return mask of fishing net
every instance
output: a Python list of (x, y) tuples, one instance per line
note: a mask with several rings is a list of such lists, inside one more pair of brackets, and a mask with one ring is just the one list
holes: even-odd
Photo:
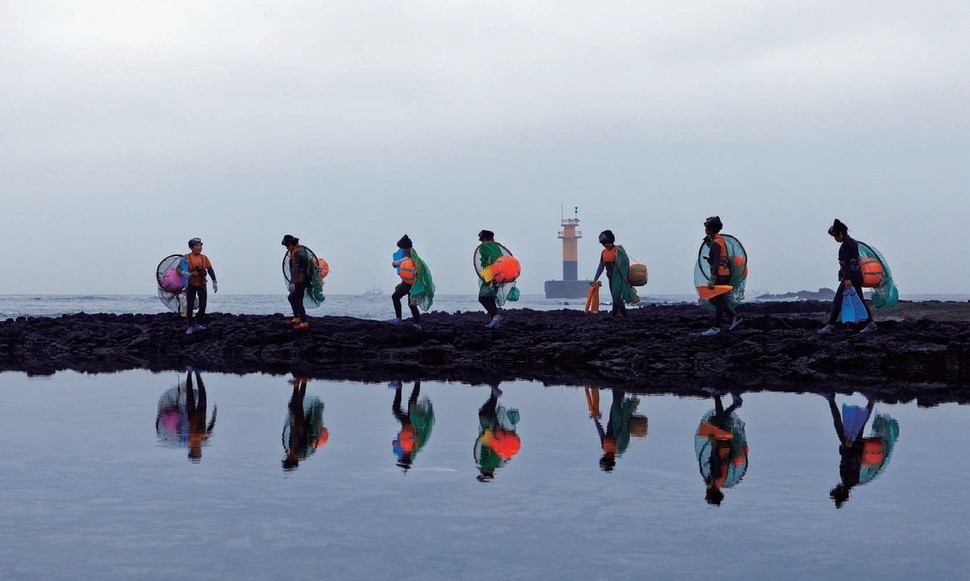
[[(309, 248), (304, 246), (300, 246), (297, 251), (300, 252), (306, 251), (309, 265), (308, 270), (308, 284), (304, 298), (304, 306), (307, 308), (317, 308), (324, 302), (325, 298), (323, 294), (324, 277), (328, 274), (321, 270), (318, 264), (316, 254)], [(290, 263), (290, 251), (286, 250), (282, 262), (282, 270), (286, 287), (288, 288), (291, 282)]]
[(480, 297), (495, 297), (497, 306), (501, 307), (508, 301), (514, 302), (519, 300), (520, 294), (515, 283), (498, 284), (493, 280), (487, 282), (481, 272), (491, 266), (502, 256), (513, 256), (512, 252), (500, 243), (494, 242), (482, 242), (475, 250), (473, 254), (473, 266), (480, 282)]
[[(736, 414), (732, 413), (727, 418), (723, 431), (726, 437), (730, 438), (730, 449), (726, 458), (722, 460), (727, 466), (726, 478), (722, 488), (729, 488), (739, 483), (743, 478), (748, 468), (748, 449), (744, 423)], [(700, 472), (706, 483), (717, 479), (712, 477), (711, 458), (712, 449), (721, 437), (714, 435), (702, 435), (703, 427), (712, 425), (710, 422), (716, 411), (712, 409), (703, 417), (697, 434), (694, 439), (694, 446)]]
[(617, 245), (618, 251), (616, 257), (616, 262), (614, 268), (614, 274), (610, 281), (610, 289), (612, 298), (615, 304), (621, 302), (628, 304), (634, 304), (639, 302), (640, 300), (635, 288), (629, 284), (630, 259), (623, 246)]
[(188, 420), (186, 404), (186, 394), (180, 383), (177, 387), (173, 387), (162, 394), (158, 402), (158, 409), (156, 423), (156, 430), (159, 441), (165, 445), (177, 447), (184, 446), (188, 439)]
[(410, 304), (416, 306), (425, 312), (429, 311), (433, 303), (435, 288), (432, 278), (431, 272), (426, 262), (412, 249), (411, 254), (411, 258), (416, 267), (416, 279), (410, 291)]
[(431, 401), (426, 396), (422, 396), (413, 408), (409, 409), (409, 420), (415, 428), (415, 444), (412, 453), (412, 459), (424, 446), (430, 437), (431, 432), (435, 422), (435, 417), (433, 407)]
[(877, 414), (873, 422), (871, 439), (874, 443), (878, 442), (881, 449), (881, 460), (871, 464), (865, 462), (865, 457), (860, 472), (860, 485), (872, 480), (882, 473), (888, 464), (899, 435), (899, 428), (896, 420), (887, 415)]
[[(727, 295), (728, 305), (733, 309), (744, 300), (745, 286), (748, 273), (748, 257), (745, 249), (738, 239), (728, 234), (722, 234), (727, 249), (728, 259), (728, 265), (731, 272), (729, 284), (734, 288)], [(694, 270), (694, 287), (707, 286), (712, 277), (711, 267), (708, 260), (710, 256), (710, 241), (706, 238), (699, 248)], [(707, 300), (698, 300), (702, 305), (713, 311), (715, 307)]]
[(898, 290), (895, 284), (887, 261), (881, 252), (874, 247), (861, 241), (858, 241), (860, 259), (865, 258), (873, 258), (877, 260), (881, 263), (883, 271), (881, 284), (873, 289), (871, 297), (872, 303), (877, 309), (889, 309), (896, 305), (899, 297)]
[(183, 264), (185, 256), (178, 254), (173, 254), (162, 259), (156, 269), (156, 277), (158, 296), (163, 305), (171, 311), (177, 313), (182, 313), (186, 305), (186, 298), (185, 291), (186, 279), (179, 274), (179, 268), (182, 264), (182, 270), (187, 272), (187, 266)]
[[(293, 418), (292, 414), (288, 414), (284, 426), (281, 439), (284, 450), (288, 452), (294, 452), (302, 459), (312, 454), (319, 447), (326, 443), (329, 434), (323, 423), (323, 413), (326, 405), (317, 397), (308, 397), (303, 400), (304, 421), (307, 428), (305, 449), (295, 450), (290, 450)], [(305, 439), (297, 438), (297, 442)]]

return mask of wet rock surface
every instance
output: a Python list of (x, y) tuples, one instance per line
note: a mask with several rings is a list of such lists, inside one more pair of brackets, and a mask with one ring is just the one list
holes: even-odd
[(825, 320), (828, 302), (743, 304), (744, 324), (735, 331), (708, 338), (698, 334), (710, 325), (710, 314), (694, 305), (653, 305), (631, 310), (630, 317), (615, 319), (604, 313), (593, 315), (571, 310), (553, 311), (509, 310), (504, 323), (494, 330), (485, 329), (483, 312), (423, 315), (423, 328), (336, 316), (312, 317), (310, 330), (293, 332), (285, 316), (210, 315), (207, 330), (186, 337), (183, 320), (171, 314), (147, 315), (76, 314), (52, 318), (17, 318), (0, 323), (0, 369), (42, 374), (69, 369), (91, 373), (138, 368), (165, 370), (193, 364), (212, 371), (296, 373), (336, 379), (371, 380), (408, 377), (488, 383), (517, 378), (555, 383), (612, 385), (649, 391), (651, 386), (723, 384), (770, 387), (774, 383), (811, 383), (817, 391), (820, 379), (835, 389), (866, 386), (873, 390), (937, 394), (944, 400), (962, 400), (963, 385), (970, 365), (970, 321), (964, 315), (965, 307), (957, 307), (951, 320), (907, 318), (905, 305), (900, 320), (880, 320), (878, 333), (862, 337), (848, 328), (824, 337), (814, 334)]

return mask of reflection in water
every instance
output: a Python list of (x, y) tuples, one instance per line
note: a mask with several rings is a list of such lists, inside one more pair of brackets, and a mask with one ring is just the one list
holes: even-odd
[(521, 441), (515, 430), (520, 418), (518, 409), (507, 409), (502, 406), (498, 406), (498, 399), (503, 393), (496, 385), (492, 385), (489, 398), (479, 411), (480, 432), (474, 446), (473, 454), (480, 473), (476, 478), (481, 482), (493, 480), (495, 471), (517, 455), (521, 447)]
[(841, 415), (835, 401), (834, 394), (828, 394), (826, 398), (829, 405), (839, 443), (841, 482), (830, 491), (830, 496), (838, 509), (848, 500), (851, 488), (857, 485), (866, 483), (877, 477), (887, 466), (899, 433), (898, 423), (888, 415), (876, 414), (872, 424), (872, 431), (869, 437), (862, 437), (875, 405), (875, 400), (869, 396), (866, 408), (859, 406), (842, 404)]
[[(215, 426), (217, 411), (214, 405), (211, 421), (207, 425), (207, 399), (205, 387), (199, 372), (188, 366), (184, 388), (181, 384), (166, 391), (159, 399), (156, 423), (156, 431), (160, 441), (167, 444), (188, 448), (188, 458), (195, 463), (201, 461), (202, 448), (209, 438)], [(193, 384), (193, 373), (198, 386), (196, 391)]]
[(741, 481), (748, 469), (748, 446), (745, 433), (745, 426), (735, 412), (744, 403), (739, 394), (732, 393), (732, 403), (726, 410), (723, 406), (719, 392), (713, 392), (715, 407), (704, 415), (698, 427), (694, 440), (694, 446), (700, 472), (707, 487), (705, 497), (709, 504), (719, 506), (724, 498), (722, 489), (733, 487)]
[(293, 379), (289, 381), (293, 388), (290, 401), (288, 405), (288, 415), (282, 433), (282, 442), (286, 455), (282, 462), (283, 469), (288, 471), (297, 468), (300, 462), (315, 452), (317, 448), (324, 446), (328, 442), (329, 432), (323, 423), (324, 403), (317, 397), (306, 398), (307, 378), (294, 375)]
[(600, 389), (593, 387), (588, 387), (584, 389), (590, 416), (594, 422), (599, 436), (603, 454), (600, 460), (600, 466), (603, 471), (610, 472), (615, 468), (616, 458), (624, 453), (629, 445), (631, 437), (645, 438), (648, 430), (648, 417), (635, 413), (641, 401), (636, 397), (626, 397), (625, 391), (620, 389), (612, 389), (612, 401), (607, 425), (605, 430), (601, 422), (602, 415), (600, 411)]
[(397, 466), (401, 467), (405, 472), (410, 468), (417, 454), (426, 444), (431, 434), (435, 419), (433, 407), (430, 399), (426, 396), (419, 398), (420, 392), (420, 380), (416, 380), (408, 401), (407, 412), (401, 407), (403, 382), (399, 380), (390, 383), (389, 387), (395, 388), (395, 394), (392, 406), (392, 413), (400, 423), (401, 427), (396, 438), (392, 442), (392, 450), (397, 459)]

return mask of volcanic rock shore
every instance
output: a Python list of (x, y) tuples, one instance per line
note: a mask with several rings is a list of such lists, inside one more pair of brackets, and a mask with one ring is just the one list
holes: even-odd
[(423, 328), (336, 316), (312, 317), (309, 331), (292, 332), (284, 316), (210, 315), (207, 331), (186, 337), (183, 320), (171, 314), (145, 315), (81, 314), (49, 318), (19, 318), (0, 322), (0, 369), (42, 374), (69, 369), (92, 373), (139, 368), (158, 370), (176, 369), (190, 363), (208, 370), (230, 372), (295, 372), (318, 377), (361, 380), (419, 376), (431, 379), (490, 382), (519, 378), (557, 383), (637, 386), (670, 382), (702, 384), (805, 381), (857, 386), (902, 383), (935, 385), (962, 392), (970, 366), (970, 307), (959, 303), (911, 303), (891, 312), (895, 319), (881, 318), (877, 334), (862, 336), (848, 329), (826, 336), (815, 335), (830, 305), (820, 302), (743, 304), (744, 324), (735, 331), (710, 338), (698, 336), (710, 323), (709, 313), (693, 305), (651, 305), (632, 310), (626, 319), (569, 310), (554, 311), (508, 310), (506, 321), (495, 330), (484, 329), (484, 313), (432, 313), (422, 318)]

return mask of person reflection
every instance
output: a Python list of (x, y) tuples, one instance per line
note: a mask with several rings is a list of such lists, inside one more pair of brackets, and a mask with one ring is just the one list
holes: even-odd
[(742, 405), (743, 401), (739, 394), (732, 392), (732, 404), (725, 410), (719, 392), (710, 389), (716, 407), (704, 415), (695, 434), (695, 452), (700, 472), (706, 485), (705, 499), (710, 505), (719, 506), (725, 497), (722, 489), (734, 487), (742, 480), (748, 468), (748, 446), (745, 433), (745, 426), (735, 412)]
[(497, 469), (505, 465), (520, 452), (521, 440), (515, 430), (520, 418), (518, 409), (508, 409), (498, 405), (498, 400), (502, 393), (497, 384), (493, 384), (489, 398), (479, 411), (479, 435), (474, 446), (474, 456), (479, 472), (476, 478), (481, 482), (487, 482), (492, 480)]
[(602, 470), (608, 473), (615, 469), (616, 458), (624, 453), (629, 445), (631, 436), (641, 438), (646, 437), (648, 429), (648, 417), (635, 413), (639, 405), (639, 398), (633, 397), (627, 398), (624, 389), (612, 389), (612, 400), (607, 425), (605, 430), (601, 422), (602, 415), (600, 411), (599, 400), (599, 388), (588, 387), (584, 389), (590, 416), (594, 421), (599, 437), (603, 453), (599, 463)]
[[(207, 396), (204, 383), (199, 372), (188, 365), (185, 379), (184, 390), (182, 384), (165, 392), (159, 400), (156, 422), (156, 431), (161, 441), (188, 448), (188, 459), (196, 464), (201, 461), (203, 447), (212, 434), (216, 423), (217, 409), (214, 405), (212, 419), (207, 422)], [(193, 382), (193, 373), (197, 388)]]
[(401, 426), (397, 436), (392, 442), (392, 450), (397, 460), (397, 466), (401, 468), (406, 472), (410, 469), (417, 454), (426, 444), (430, 436), (435, 420), (434, 411), (430, 399), (426, 396), (419, 398), (420, 392), (420, 380), (416, 380), (411, 391), (406, 412), (401, 406), (403, 382), (399, 380), (392, 382), (388, 385), (396, 390), (392, 406), (392, 412), (395, 418), (400, 422)]
[(292, 387), (292, 392), (288, 407), (288, 414), (282, 434), (282, 444), (286, 455), (282, 462), (282, 467), (286, 472), (296, 469), (300, 462), (312, 454), (319, 448), (327, 444), (329, 437), (329, 432), (323, 423), (324, 403), (317, 397), (306, 398), (307, 378), (294, 374), (293, 380), (288, 380)]
[(840, 412), (835, 402), (835, 395), (831, 393), (826, 395), (839, 443), (841, 481), (830, 492), (830, 498), (834, 501), (836, 508), (840, 508), (848, 500), (850, 491), (854, 486), (867, 483), (880, 474), (888, 464), (899, 432), (898, 423), (888, 415), (876, 414), (872, 424), (872, 432), (870, 437), (862, 437), (874, 409), (875, 400), (867, 396), (867, 407), (843, 404)]

